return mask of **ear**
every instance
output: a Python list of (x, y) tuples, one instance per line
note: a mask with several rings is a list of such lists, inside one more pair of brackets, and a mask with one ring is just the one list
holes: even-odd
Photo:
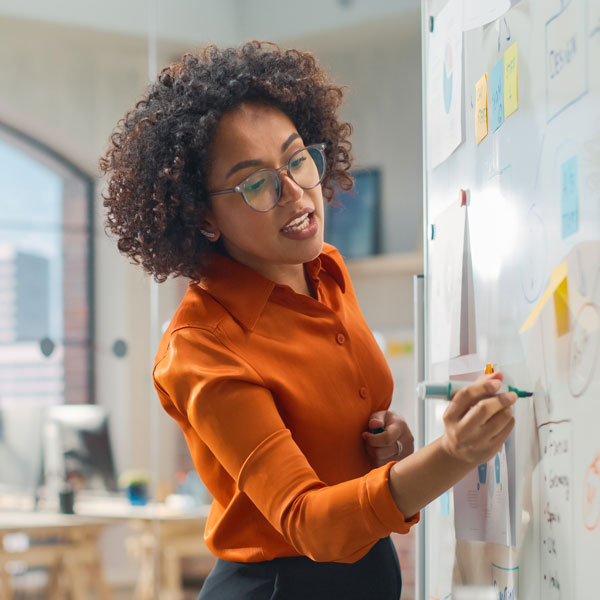
[(216, 242), (220, 236), (220, 232), (211, 214), (207, 212), (201, 221), (200, 231), (205, 237), (208, 241), (212, 242)]

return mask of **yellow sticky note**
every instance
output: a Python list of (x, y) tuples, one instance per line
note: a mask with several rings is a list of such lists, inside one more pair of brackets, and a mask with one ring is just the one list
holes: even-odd
[[(558, 290), (558, 289), (564, 281), (564, 293), (566, 293), (567, 263), (565, 260), (555, 268), (552, 271), (550, 283), (536, 304), (525, 322), (519, 331), (522, 333), (528, 329), (534, 324), (545, 305), (553, 296), (554, 292)], [(557, 326), (558, 324), (558, 316), (557, 318)]]
[(487, 73), (485, 73), (476, 84), (475, 122), (476, 143), (480, 143), (485, 138), (488, 132), (487, 98)]
[(504, 110), (505, 118), (515, 112), (518, 107), (518, 45), (516, 42), (506, 50), (504, 54)]
[(559, 337), (569, 332), (569, 312), (568, 291), (567, 278), (565, 277), (560, 283), (553, 294), (554, 298), (555, 315), (557, 330), (557, 334)]

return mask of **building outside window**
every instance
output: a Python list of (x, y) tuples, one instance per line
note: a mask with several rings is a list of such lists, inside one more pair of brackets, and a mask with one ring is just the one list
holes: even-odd
[(91, 179), (51, 151), (7, 128), (0, 126), (0, 406), (15, 404), (45, 405), (67, 403), (87, 403), (93, 401), (92, 328), (92, 255), (91, 251), (92, 185)]

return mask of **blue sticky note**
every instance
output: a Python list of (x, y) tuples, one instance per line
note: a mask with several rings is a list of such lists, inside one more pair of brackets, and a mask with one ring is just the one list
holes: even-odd
[(492, 131), (497, 130), (504, 121), (504, 74), (503, 59), (501, 58), (491, 71), (490, 76), (490, 124)]
[(565, 238), (577, 232), (579, 228), (578, 209), (578, 157), (574, 156), (562, 163), (561, 168), (562, 181), (561, 192), (561, 212), (562, 238)]
[(445, 515), (448, 516), (450, 512), (450, 502), (449, 491), (445, 491), (440, 497), (440, 511), (441, 515)]

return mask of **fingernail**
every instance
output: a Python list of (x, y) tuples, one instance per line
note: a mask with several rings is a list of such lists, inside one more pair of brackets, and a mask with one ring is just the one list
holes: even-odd
[(494, 391), (497, 391), (501, 386), (501, 381), (497, 379), (496, 379), (489, 381), (489, 385), (491, 385), (491, 389)]

